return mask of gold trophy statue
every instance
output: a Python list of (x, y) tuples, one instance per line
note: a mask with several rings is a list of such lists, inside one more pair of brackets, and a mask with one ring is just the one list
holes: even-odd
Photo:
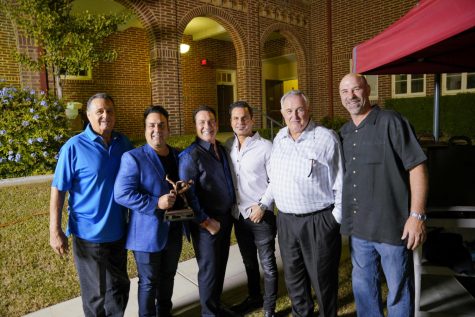
[(166, 221), (179, 221), (190, 220), (194, 218), (194, 213), (192, 209), (188, 205), (186, 197), (184, 193), (190, 188), (193, 183), (192, 179), (187, 182), (179, 180), (175, 184), (166, 174), (166, 180), (172, 185), (174, 193), (182, 198), (184, 202), (184, 208), (177, 210), (166, 210), (164, 216)]

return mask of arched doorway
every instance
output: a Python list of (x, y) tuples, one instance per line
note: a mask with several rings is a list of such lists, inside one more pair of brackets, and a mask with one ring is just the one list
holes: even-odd
[(288, 91), (294, 89), (304, 89), (307, 87), (306, 60), (303, 48), (297, 36), (297, 31), (287, 25), (281, 24), (274, 24), (267, 28), (261, 38), (262, 85), (264, 109), (267, 117), (272, 119), (278, 122), (282, 122), (282, 117), (280, 111), (280, 98)]
[(295, 50), (290, 42), (278, 32), (272, 32), (265, 43), (262, 52), (262, 72), (264, 103), (266, 111), (266, 115), (276, 121), (281, 122), (282, 119), (280, 111), (280, 98), (288, 91), (292, 89), (298, 89), (298, 83), (297, 66)]
[(237, 64), (236, 51), (230, 35), (224, 27), (215, 20), (205, 17), (195, 17), (186, 25), (181, 43), (189, 46), (189, 51), (180, 55), (180, 65), (182, 82), (183, 100), (185, 112), (185, 133), (195, 132), (191, 116), (193, 109), (202, 104), (206, 104), (216, 109), (219, 131), (224, 132), (231, 131), (228, 112), (228, 106), (237, 99), (237, 83), (236, 78)]
[[(182, 18), (177, 31), (182, 34), (181, 42), (190, 45), (189, 52), (180, 56), (180, 64), (181, 92), (183, 101), (185, 133), (194, 133), (194, 127), (192, 113), (195, 108), (202, 104), (207, 104), (216, 109), (220, 131), (230, 131), (228, 108), (230, 103), (240, 98), (245, 82), (245, 78), (242, 61), (245, 55), (242, 32), (239, 25), (229, 13), (215, 7), (206, 5), (194, 9)], [(196, 21), (198, 25), (194, 25)]]

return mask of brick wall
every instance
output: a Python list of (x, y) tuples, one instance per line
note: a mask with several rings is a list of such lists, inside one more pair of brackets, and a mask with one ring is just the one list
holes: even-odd
[(63, 82), (63, 91), (64, 99), (68, 101), (79, 101), (85, 106), (89, 97), (98, 92), (108, 92), (115, 100), (117, 118), (116, 129), (126, 134), (132, 138), (143, 138), (143, 110), (151, 104), (151, 86), (149, 78), (149, 45), (145, 30), (138, 28), (130, 28), (108, 37), (104, 44), (108, 48), (116, 50), (118, 54), (117, 60), (111, 63), (102, 63), (92, 70), (92, 80), (67, 80)]
[[(190, 50), (187, 54), (182, 54), (180, 59), (181, 67), (183, 94), (183, 104), (182, 121), (184, 119), (185, 133), (195, 133), (192, 115), (193, 110), (204, 103), (214, 108), (217, 113), (217, 96), (216, 69), (227, 69), (236, 70), (236, 53), (232, 42), (214, 40), (210, 39), (194, 42), (190, 38), (185, 36), (183, 42), (190, 44)], [(202, 59), (206, 59), (208, 63), (205, 67), (200, 63)]]
[(281, 38), (279, 39), (266, 41), (264, 45), (262, 57), (263, 59), (281, 56), (283, 55), (294, 54), (295, 50), (291, 43), (285, 38)]
[[(295, 53), (297, 60), (299, 87), (307, 93), (314, 118), (318, 120), (327, 115), (348, 116), (341, 104), (338, 92), (339, 80), (349, 71), (352, 46), (374, 36), (396, 21), (416, 4), (418, 0), (354, 0), (349, 7), (347, 0), (315, 0), (309, 5), (297, 0), (284, 3), (280, 0), (255, 1), (247, 0), (184, 0), (142, 1), (116, 0), (136, 13), (145, 29), (130, 29), (116, 34), (107, 40), (106, 45), (117, 49), (120, 58), (115, 62), (101, 65), (93, 70), (92, 81), (64, 81), (64, 98), (85, 103), (89, 96), (99, 91), (108, 91), (116, 100), (118, 117), (117, 128), (135, 138), (143, 135), (142, 116), (143, 109), (152, 102), (164, 105), (170, 112), (170, 123), (173, 133), (194, 133), (191, 112), (196, 106), (205, 103), (216, 107), (216, 68), (237, 69), (237, 98), (246, 100), (258, 107), (263, 105), (261, 73), (261, 59), (284, 54)], [(18, 46), (32, 54), (36, 53), (28, 39), (15, 37), (11, 24), (0, 16), (0, 57), (2, 64), (0, 75), (25, 85), (35, 85), (39, 77), (33, 73), (18, 71), (18, 66), (7, 57), (5, 48), (16, 42)], [(232, 43), (213, 40), (194, 42), (183, 36), (183, 29), (196, 16), (204, 16), (214, 19), (226, 29), (232, 38)], [(391, 96), (390, 76), (379, 76), (379, 103)], [(183, 40), (191, 45), (190, 53), (179, 56), (178, 47)], [(433, 76), (427, 76), (427, 94), (433, 93)], [(285, 38), (275, 41), (269, 41), (271, 32), (278, 32)], [(210, 61), (210, 66), (202, 67), (199, 62), (204, 57)]]
[[(332, 49), (333, 53), (333, 105), (334, 114), (338, 116), (348, 116), (346, 111), (341, 104), (340, 98), (338, 92), (338, 85), (343, 75), (349, 72), (351, 53), (353, 47), (361, 42), (371, 38), (375, 36), (408, 12), (417, 2), (416, 0), (402, 1), (392, 1), (360, 0), (352, 1), (350, 8), (346, 0), (335, 0), (330, 2), (332, 3), (332, 25), (333, 45)], [(385, 76), (379, 76), (379, 102), (384, 104), (384, 100), (391, 97), (391, 84), (390, 80), (391, 76), (387, 75)]]
[(0, 10), (0, 63), (1, 67), (0, 74), (0, 79), (6, 80), (6, 83), (14, 85), (18, 87), (20, 86), (20, 82), (19, 65), (14, 60), (12, 54), (16, 47), (16, 40), (14, 30), (10, 20)]

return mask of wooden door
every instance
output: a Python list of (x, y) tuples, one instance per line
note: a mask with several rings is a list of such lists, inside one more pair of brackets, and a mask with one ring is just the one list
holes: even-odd
[(266, 103), (267, 115), (278, 122), (282, 122), (282, 116), (280, 110), (281, 106), (280, 105), (280, 100), (283, 95), (283, 81), (277, 80), (265, 80), (266, 90)]
[(234, 94), (232, 85), (217, 85), (217, 89), (218, 111), (218, 117), (219, 131), (224, 132), (228, 132), (233, 131), (230, 124), (229, 105), (234, 101), (233, 98)]

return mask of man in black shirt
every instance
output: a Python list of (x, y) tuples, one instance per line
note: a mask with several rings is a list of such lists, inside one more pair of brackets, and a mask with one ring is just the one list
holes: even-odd
[(352, 282), (358, 316), (383, 316), (383, 311), (380, 287), (379, 266), (383, 269), (389, 289), (387, 300), (388, 316), (414, 316), (414, 282), (412, 253), (425, 239), (425, 207), (428, 188), (427, 173), (425, 163), (426, 157), (417, 141), (412, 128), (408, 121), (398, 113), (373, 106), (369, 102), (370, 88), (365, 78), (358, 74), (348, 74), (341, 80), (339, 90), (342, 103), (351, 115), (351, 120), (343, 126), (340, 132), (345, 160), (345, 173), (343, 186), (341, 234), (350, 236), (350, 244), (353, 268)]
[(193, 180), (193, 184), (186, 194), (189, 205), (195, 213), (195, 220), (191, 222), (190, 227), (193, 245), (199, 267), (198, 278), (200, 301), (202, 308), (202, 316), (219, 316), (221, 311), (220, 298), (223, 288), (226, 266), (229, 253), (230, 237), (232, 225), (231, 209), (235, 201), (234, 190), (228, 157), (225, 149), (216, 139), (218, 127), (215, 110), (208, 106), (201, 106), (194, 111), (197, 139), (179, 155), (179, 177), (183, 180)]

